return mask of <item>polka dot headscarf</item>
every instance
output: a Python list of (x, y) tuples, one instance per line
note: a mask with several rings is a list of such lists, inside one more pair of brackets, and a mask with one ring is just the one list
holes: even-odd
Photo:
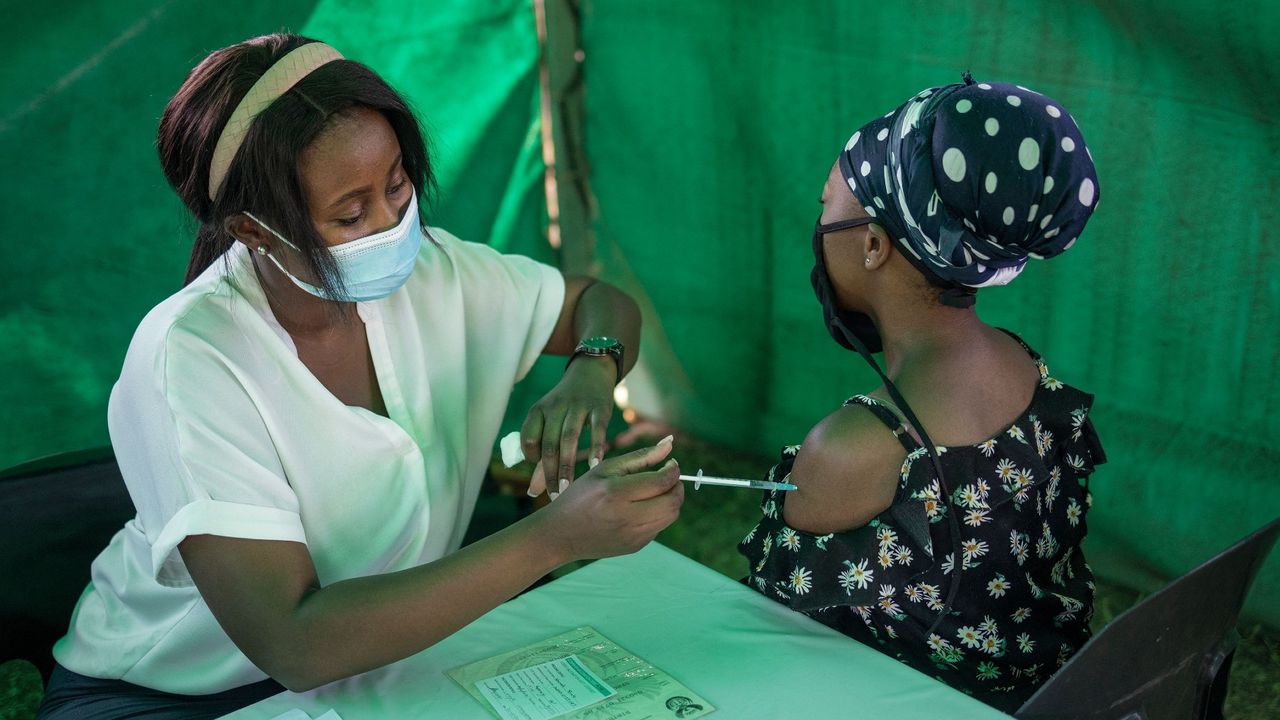
[(842, 175), (862, 205), (897, 242), (906, 257), (934, 283), (948, 290), (941, 295), (947, 304), (966, 306), (973, 303), (973, 288), (1007, 284), (1023, 270), (1029, 258), (1044, 259), (1061, 254), (1077, 240), (1100, 197), (1094, 163), (1076, 123), (1062, 106), (1046, 96), (1020, 86), (997, 83), (974, 83), (966, 73), (965, 83), (926, 89), (890, 113), (862, 127), (849, 140), (839, 158)]

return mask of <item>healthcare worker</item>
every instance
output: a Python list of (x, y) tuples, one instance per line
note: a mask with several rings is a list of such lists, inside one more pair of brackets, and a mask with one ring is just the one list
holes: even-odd
[[(277, 33), (215, 51), (197, 65), (163, 112), (156, 141), (165, 176), (199, 224), (185, 287), (150, 311), (136, 331), (108, 406), (111, 441), (137, 512), (92, 565), (92, 578), (55, 653), (57, 663), (40, 718), (213, 718), (285, 689), (301, 691), (379, 667), (417, 653), (468, 624), (566, 561), (634, 552), (675, 519), (684, 496), (669, 441), (600, 463), (614, 385), (635, 361), (640, 323), (635, 303), (615, 288), (422, 226), (421, 217), (433, 184), (432, 167), (418, 123), (403, 99), (372, 70), (311, 39)], [(523, 430), (525, 456), (539, 462), (533, 485), (559, 493), (556, 503), (459, 551), (513, 386), (543, 352), (571, 356), (562, 381), (531, 410)], [(569, 486), (584, 423), (592, 439), (590, 471)]]

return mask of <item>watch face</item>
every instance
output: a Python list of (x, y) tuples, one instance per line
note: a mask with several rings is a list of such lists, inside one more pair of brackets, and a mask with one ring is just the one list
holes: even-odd
[(588, 349), (598, 351), (605, 351), (620, 345), (619, 341), (613, 338), (600, 336), (585, 339), (581, 342), (583, 346)]

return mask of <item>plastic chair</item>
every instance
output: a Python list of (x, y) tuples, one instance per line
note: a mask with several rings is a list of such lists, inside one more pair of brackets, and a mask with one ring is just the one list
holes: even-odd
[(17, 658), (29, 661), (39, 669), (46, 683), (53, 667), (52, 644), (66, 632), (72, 610), (89, 581), (91, 562), (136, 512), (109, 448), (56, 455), (0, 472), (0, 662)]
[(1195, 720), (1221, 718), (1232, 656), (1240, 637), (1236, 629), (1240, 611), (1252, 581), (1280, 534), (1279, 518), (1121, 614), (1093, 638), (1014, 714), (1021, 720), (1095, 719), (1122, 720)]

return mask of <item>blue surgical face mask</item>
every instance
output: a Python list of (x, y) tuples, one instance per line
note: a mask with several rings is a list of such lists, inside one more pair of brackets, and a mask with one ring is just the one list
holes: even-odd
[[(288, 272), (273, 254), (267, 254), (278, 268), (300, 288), (313, 295), (327, 300), (363, 302), (384, 298), (402, 286), (411, 275), (422, 241), (422, 232), (415, 193), (411, 198), (402, 220), (392, 229), (330, 247), (329, 251), (335, 262), (345, 290), (344, 297), (334, 297), (323, 289), (301, 280)], [(245, 212), (250, 217), (283, 242), (295, 250), (299, 248), (253, 215)]]

